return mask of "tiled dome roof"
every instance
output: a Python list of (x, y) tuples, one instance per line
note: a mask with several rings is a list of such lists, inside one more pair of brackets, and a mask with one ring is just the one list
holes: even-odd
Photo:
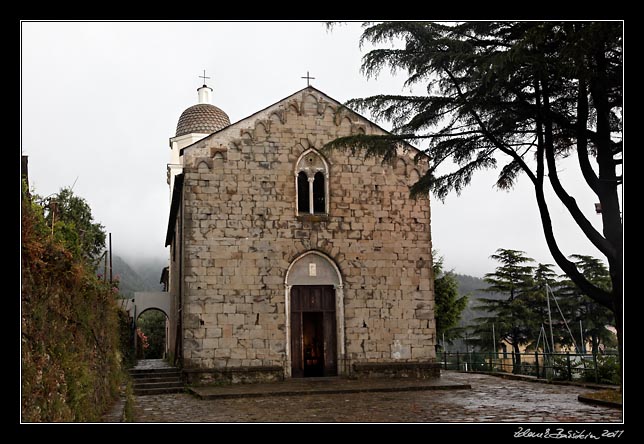
[(201, 103), (187, 108), (181, 115), (178, 122), (176, 130), (176, 137), (192, 133), (201, 133), (210, 134), (223, 128), (230, 125), (230, 119), (226, 113), (214, 105)]

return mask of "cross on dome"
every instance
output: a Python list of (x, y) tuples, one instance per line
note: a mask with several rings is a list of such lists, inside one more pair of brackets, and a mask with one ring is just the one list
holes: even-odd
[[(203, 72), (203, 76), (198, 76), (198, 77), (203, 79), (204, 83), (204, 86), (206, 86), (206, 79), (210, 79), (210, 77), (206, 76), (206, 72), (204, 68)], [(308, 76), (308, 73), (307, 74)]]

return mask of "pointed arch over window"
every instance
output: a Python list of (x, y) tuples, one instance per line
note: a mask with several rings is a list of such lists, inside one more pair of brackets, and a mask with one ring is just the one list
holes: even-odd
[(297, 205), (298, 214), (328, 214), (329, 204), (329, 169), (326, 161), (316, 150), (310, 149), (303, 153), (297, 161), (295, 173), (296, 179), (295, 183), (296, 187)]

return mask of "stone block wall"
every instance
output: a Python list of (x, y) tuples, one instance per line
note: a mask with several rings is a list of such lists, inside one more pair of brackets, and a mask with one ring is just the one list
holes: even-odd
[(338, 372), (347, 374), (352, 372), (352, 363), (401, 362), (431, 362), (435, 356), (435, 332), (429, 198), (410, 200), (408, 186), (419, 177), (426, 165), (412, 163), (413, 152), (403, 153), (394, 165), (383, 165), (376, 159), (365, 159), (342, 152), (327, 153), (325, 158), (329, 166), (329, 214), (321, 216), (297, 215), (295, 166), (302, 153), (310, 149), (318, 150), (328, 141), (351, 134), (384, 134), (383, 130), (311, 88), (208, 137), (183, 151), (184, 172), (183, 207), (184, 256), (183, 347), (184, 367), (211, 369), (278, 366), (288, 370), (285, 286), (286, 269), (298, 255), (310, 250), (323, 252), (334, 260), (343, 278), (346, 356), (338, 358), (346, 364)]

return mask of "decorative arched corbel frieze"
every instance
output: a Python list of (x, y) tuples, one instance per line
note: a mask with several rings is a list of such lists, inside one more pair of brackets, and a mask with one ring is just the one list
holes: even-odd
[(269, 116), (269, 120), (273, 120), (271, 118), (273, 115), (276, 116), (281, 124), (285, 124), (286, 122), (286, 110), (284, 106), (285, 105), (280, 105), (278, 109), (271, 112)]
[(361, 123), (353, 123), (352, 121), (351, 128), (351, 135), (364, 134), (366, 134), (366, 125)]
[(196, 157), (193, 164), (196, 169), (199, 169), (203, 163), (210, 171), (213, 167), (213, 159), (209, 157)]
[(339, 106), (334, 112), (334, 122), (336, 126), (340, 126), (341, 125), (344, 118), (346, 118), (351, 122), (347, 108), (343, 106)]
[(227, 153), (228, 149), (227, 147), (223, 145), (219, 145), (219, 146), (210, 148), (210, 157), (213, 158), (220, 156), (223, 160), (227, 160)]
[(322, 116), (325, 114), (326, 110), (329, 105), (327, 101), (325, 101), (321, 96), (318, 101), (317, 111), (318, 115)]
[(293, 109), (297, 114), (297, 115), (301, 115), (301, 110), (300, 103), (295, 99), (291, 99), (288, 103), (287, 105), (288, 107)]

